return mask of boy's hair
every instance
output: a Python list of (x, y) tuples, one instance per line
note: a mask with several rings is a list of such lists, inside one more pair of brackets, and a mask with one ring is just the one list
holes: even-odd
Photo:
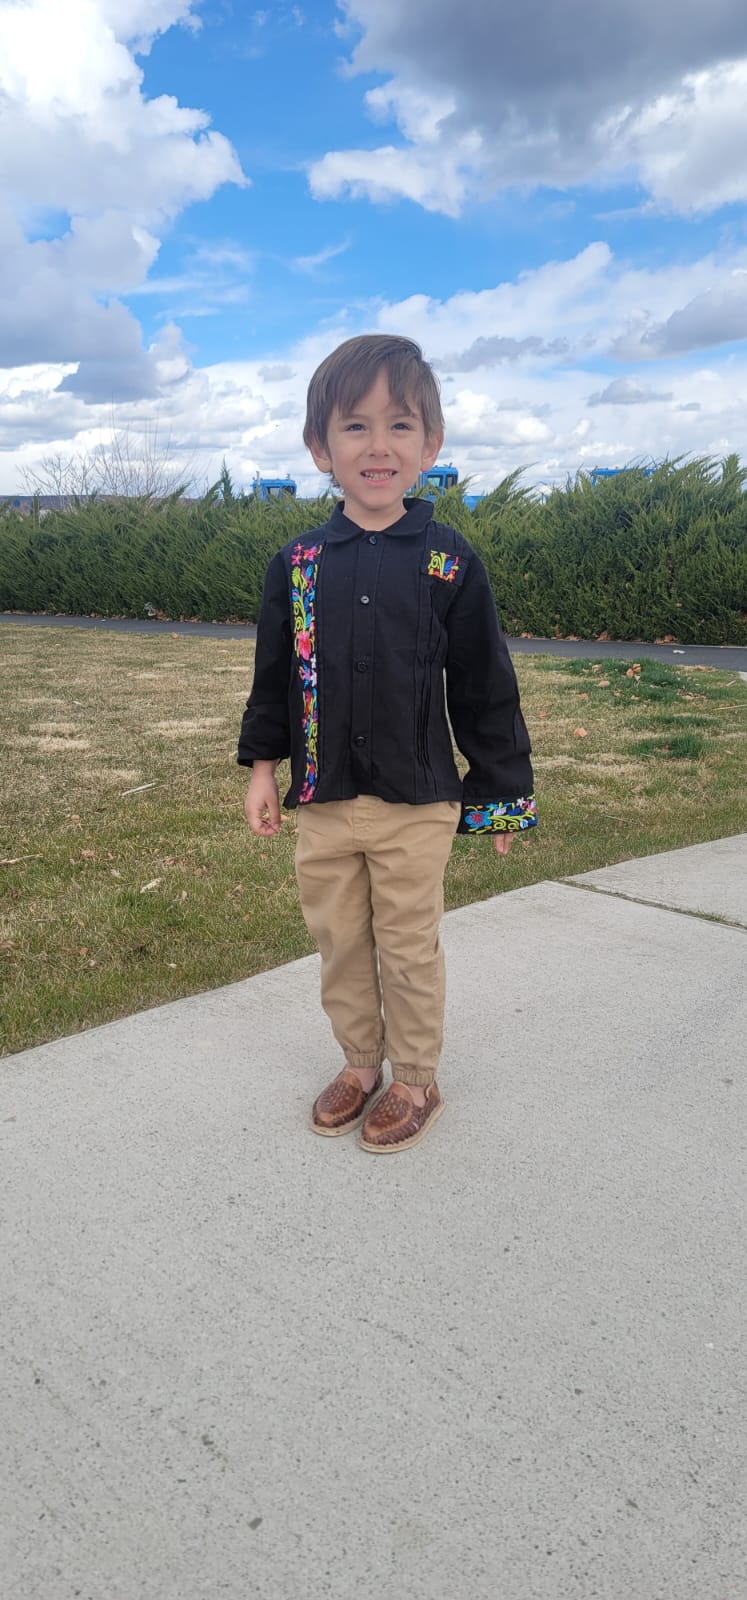
[(325, 358), (312, 376), (308, 389), (306, 421), (303, 434), (304, 444), (326, 446), (328, 425), (332, 411), (337, 407), (341, 415), (350, 415), (360, 401), (372, 388), (381, 369), (386, 369), (392, 399), (408, 410), (413, 404), (419, 409), (427, 438), (434, 438), (444, 427), (438, 381), (417, 343), (409, 338), (385, 334), (357, 336), (346, 341)]

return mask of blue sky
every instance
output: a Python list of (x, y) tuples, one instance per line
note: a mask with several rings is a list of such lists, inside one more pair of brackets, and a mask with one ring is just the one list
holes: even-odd
[(227, 460), (238, 483), (249, 483), (255, 471), (292, 471), (308, 490), (318, 482), (300, 442), (305, 386), (321, 355), (349, 333), (384, 328), (416, 336), (440, 371), (447, 424), (446, 455), (483, 489), (521, 465), (535, 483), (560, 481), (580, 467), (692, 452), (718, 455), (745, 449), (747, 300), (747, 13), (737, 0), (716, 0), (705, 15), (667, 0), (608, 0), (604, 11), (584, 0), (560, 13), (550, 0), (494, 0), (347, 0), (246, 7), (219, 0), (0, 0), (0, 492), (16, 491), (44, 457), (94, 453), (117, 428), (133, 442), (157, 437), (204, 482)]

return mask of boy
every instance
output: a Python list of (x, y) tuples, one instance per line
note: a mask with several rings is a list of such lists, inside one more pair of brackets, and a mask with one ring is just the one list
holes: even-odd
[[(280, 803), (274, 775), (277, 762), (290, 754), (292, 782), (283, 804), (298, 811), (296, 869), (304, 918), (322, 953), (322, 1002), (346, 1065), (314, 1102), (310, 1124), (319, 1135), (338, 1136), (362, 1125), (362, 1148), (375, 1153), (402, 1151), (418, 1142), (444, 1110), (435, 1076), (442, 1044), (445, 969), (438, 931), (443, 909), (443, 877), (454, 833), (491, 833), (498, 854), (507, 854), (513, 832), (536, 824), (530, 749), (515, 677), (484, 566), (458, 531), (435, 521), (431, 501), (404, 498), (420, 473), (434, 465), (444, 438), (437, 380), (415, 341), (383, 334), (349, 339), (322, 362), (309, 386), (304, 439), (320, 472), (330, 473), (345, 495), (326, 524), (281, 549), (268, 566), (258, 628), (255, 675), (239, 739), (238, 763), (254, 767), (244, 809), (252, 833), (268, 838), (280, 830)], [(470, 763), (463, 784), (454, 762), (446, 705), (457, 745)], [(394, 1081), (381, 1098), (383, 1058), (389, 1058)]]

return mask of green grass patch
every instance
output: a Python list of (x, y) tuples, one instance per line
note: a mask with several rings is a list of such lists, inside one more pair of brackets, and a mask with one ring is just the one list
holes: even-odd
[(595, 696), (632, 701), (644, 701), (665, 704), (673, 703), (689, 686), (684, 670), (654, 659), (642, 658), (640, 662), (598, 658), (594, 660), (578, 659), (564, 663), (570, 675), (584, 682)]
[(702, 757), (706, 748), (705, 741), (696, 733), (679, 733), (667, 738), (651, 738), (635, 741), (629, 744), (628, 748), (631, 754), (646, 757), (655, 757), (673, 760), (684, 760), (697, 761)]
[[(286, 814), (279, 839), (264, 842), (249, 835), (241, 812), (248, 774), (234, 764), (238, 726), (252, 674), (252, 641), (128, 635), (3, 625), (0, 789), (0, 982), (3, 992), (0, 1048), (8, 1052), (240, 978), (307, 954), (313, 947), (301, 918), (293, 869), (295, 821)], [(747, 687), (736, 673), (666, 668), (667, 717), (673, 724), (662, 738), (660, 702), (639, 692), (653, 683), (646, 663), (629, 679), (627, 662), (594, 663), (521, 656), (516, 663), (534, 750), (540, 828), (516, 840), (507, 859), (498, 859), (489, 839), (456, 839), (445, 883), (449, 908), (508, 890), (747, 829), (744, 782)], [(669, 747), (706, 725), (708, 739), (699, 753), (660, 763), (634, 748), (637, 742)]]

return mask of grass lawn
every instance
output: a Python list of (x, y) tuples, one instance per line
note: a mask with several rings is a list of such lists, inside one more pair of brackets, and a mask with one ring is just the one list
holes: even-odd
[[(233, 981), (307, 953), (312, 947), (300, 917), (293, 871), (294, 821), (287, 815), (278, 841), (252, 839), (241, 816), (247, 773), (234, 764), (237, 730), (252, 674), (252, 642), (3, 626), (0, 719), (4, 757), (0, 774), (0, 917), (1, 1049), (9, 1052), (202, 989)], [(507, 861), (500, 861), (486, 839), (456, 839), (447, 876), (447, 905), (452, 907), (520, 886), (746, 830), (744, 782), (747, 686), (735, 672), (675, 668), (655, 662), (591, 662), (520, 656), (516, 664), (534, 747), (540, 827), (514, 843)]]

